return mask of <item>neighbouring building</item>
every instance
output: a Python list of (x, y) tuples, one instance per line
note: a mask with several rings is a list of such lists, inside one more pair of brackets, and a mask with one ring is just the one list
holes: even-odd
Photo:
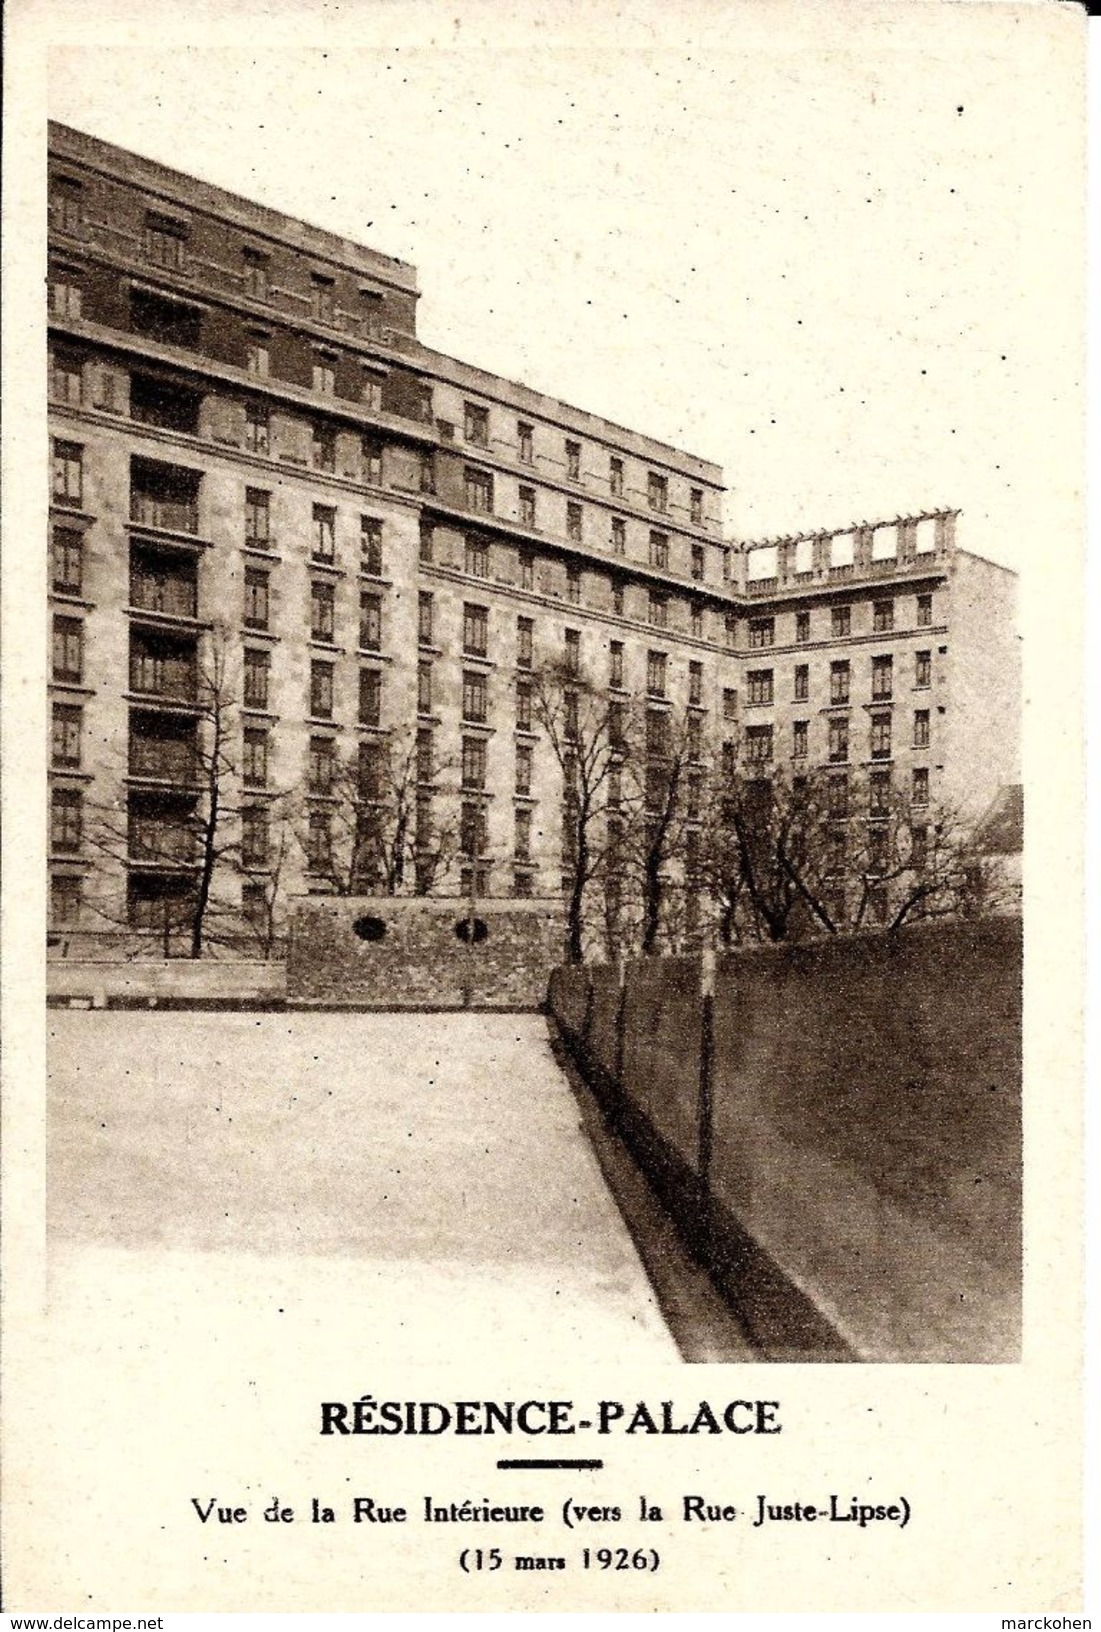
[[(68, 949), (177, 950), (195, 889), (208, 886), (222, 926), (272, 929), (292, 895), (338, 889), (558, 898), (564, 885), (563, 776), (533, 713), (533, 678), (552, 662), (630, 701), (699, 718), (700, 755), (868, 765), (914, 793), (986, 808), (1002, 785), (1017, 782), (1014, 576), (957, 548), (951, 510), (764, 545), (726, 541), (718, 466), (424, 347), (417, 339), (415, 268), (57, 124), (49, 128), (49, 406), (52, 444), (50, 922)], [(397, 876), (340, 880), (348, 782), (396, 797), (411, 861)]]

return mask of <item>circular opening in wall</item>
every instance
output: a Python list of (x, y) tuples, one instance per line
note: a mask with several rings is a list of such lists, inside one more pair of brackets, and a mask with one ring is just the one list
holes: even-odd
[(463, 942), (467, 944), (476, 944), (486, 941), (489, 932), (487, 924), (481, 918), (463, 918), (456, 922), (454, 927), (456, 936)]
[(386, 933), (386, 924), (384, 920), (375, 916), (368, 915), (357, 918), (353, 924), (353, 930), (356, 936), (365, 942), (377, 942), (382, 940)]

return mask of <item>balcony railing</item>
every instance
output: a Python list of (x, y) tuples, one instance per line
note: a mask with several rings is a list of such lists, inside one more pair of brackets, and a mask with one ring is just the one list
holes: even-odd
[(194, 744), (186, 740), (169, 740), (132, 735), (129, 747), (129, 771), (132, 776), (150, 778), (183, 785), (195, 782), (197, 759)]
[(131, 572), (130, 589), (130, 605), (140, 610), (178, 617), (195, 618), (197, 614), (197, 584), (194, 579), (179, 574), (159, 574), (137, 570)]
[(139, 815), (130, 817), (128, 836), (128, 852), (131, 860), (153, 861), (165, 864), (193, 864), (197, 855), (196, 835), (192, 828), (181, 821)]
[(131, 492), (130, 511), (130, 521), (137, 525), (197, 535), (199, 529), (198, 504), (194, 501), (169, 499), (136, 490)]
[(192, 703), (197, 700), (197, 667), (193, 661), (183, 658), (176, 659), (140, 654), (131, 656), (130, 669), (130, 690), (169, 700)]

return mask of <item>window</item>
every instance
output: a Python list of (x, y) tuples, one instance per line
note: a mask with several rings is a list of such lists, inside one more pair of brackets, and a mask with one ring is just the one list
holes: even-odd
[(52, 535), (51, 564), (52, 570), (52, 589), (54, 593), (79, 596), (82, 592), (83, 582), (83, 538), (79, 531), (65, 527), (54, 527)]
[(534, 529), (536, 525), (536, 497), (535, 488), (528, 486), (519, 487), (520, 519), (522, 525)]
[(615, 578), (612, 582), (612, 606), (613, 614), (617, 616), (623, 616), (625, 611), (625, 589), (622, 579)]
[(566, 588), (568, 601), (573, 604), (579, 604), (581, 600), (582, 580), (582, 572), (580, 567), (575, 564), (569, 563), (566, 570)]
[(805, 720), (795, 720), (793, 724), (793, 757), (797, 759), (805, 759), (808, 755), (809, 722)]
[(688, 757), (692, 760), (699, 760), (702, 755), (702, 738), (703, 716), (698, 713), (690, 713), (687, 717), (687, 737), (686, 744)]
[(361, 591), (360, 600), (360, 614), (359, 643), (360, 649), (368, 651), (380, 651), (382, 644), (382, 598), (378, 593)]
[(52, 709), (52, 739), (51, 752), (52, 762), (55, 766), (71, 768), (79, 767), (81, 760), (81, 741), (83, 718), (83, 711), (81, 706), (54, 702)]
[(362, 668), (359, 674), (358, 723), (370, 727), (379, 727), (381, 723), (382, 681), (382, 673), (378, 669)]
[(50, 311), (54, 316), (69, 319), (80, 319), (82, 315), (82, 286), (79, 271), (64, 267), (53, 267), (50, 274)]
[(651, 531), (649, 537), (649, 559), (652, 566), (667, 570), (669, 562), (668, 535), (658, 531)]
[(75, 617), (55, 616), (53, 620), (52, 637), (52, 677), (57, 682), (80, 683), (83, 678), (83, 622)]
[(267, 549), (271, 543), (270, 526), (270, 494), (266, 491), (246, 487), (245, 498), (245, 543)]
[(336, 463), (336, 433), (333, 427), (322, 424), (315, 424), (313, 428), (311, 450), (313, 468), (321, 472), (335, 473)]
[(314, 320), (319, 322), (330, 323), (334, 320), (335, 300), (335, 280), (331, 277), (318, 274), (311, 274), (311, 314)]
[(316, 794), (327, 795), (332, 792), (334, 768), (334, 743), (330, 737), (311, 737), (309, 743), (308, 778), (309, 791)]
[(473, 801), (464, 801), (461, 806), (460, 815), (460, 853), (466, 857), (475, 857), (484, 853), (487, 840), (487, 823), (485, 807), (481, 804)]
[(624, 463), (622, 458), (617, 456), (610, 456), (609, 467), (609, 485), (612, 496), (622, 497), (624, 490)]
[(889, 655), (872, 657), (872, 699), (878, 701), (887, 700), (892, 696), (893, 686), (893, 658)]
[(533, 751), (530, 744), (517, 744), (515, 754), (515, 791), (518, 796), (530, 796), (532, 783)]
[(668, 489), (667, 478), (655, 472), (649, 472), (647, 479), (647, 496), (649, 508), (653, 511), (663, 513), (667, 510)]
[(145, 219), (144, 242), (145, 255), (148, 260), (157, 265), (170, 270), (182, 269), (185, 263), (186, 247), (189, 234), (187, 226), (183, 223), (159, 214), (149, 213)]
[(530, 809), (520, 808), (515, 811), (514, 819), (515, 823), (515, 853), (517, 860), (525, 861), (530, 859), (532, 815)]
[[(434, 449), (421, 449), (418, 455), (419, 463), (419, 485), (421, 493), (432, 494), (436, 493), (436, 465)], [(377, 474), (369, 475), (365, 478), (380, 485), (382, 477), (381, 445), (378, 445)]]
[(270, 370), (269, 336), (253, 332), (246, 335), (245, 358), (246, 372), (259, 378), (268, 378)]
[(931, 593), (917, 596), (916, 611), (916, 621), (917, 627), (931, 627), (933, 619), (933, 598)]
[[(365, 483), (372, 486), (381, 486), (383, 479), (383, 444), (377, 437), (368, 435), (362, 438), (361, 449), (362, 476)], [(434, 467), (430, 468), (426, 477), (424, 459), (431, 461), (431, 450), (424, 450), (420, 456), (422, 460), (420, 479), (421, 492), (434, 492)]]
[(475, 723), (485, 723), (487, 715), (487, 684), (485, 675), (472, 671), (463, 671), (462, 682), (462, 719)]
[(489, 545), (485, 540), (470, 536), (464, 540), (464, 567), (468, 575), (486, 579), (489, 575)]
[(829, 778), (827, 786), (827, 807), (830, 815), (835, 818), (848, 816), (849, 806), (849, 783), (846, 775), (834, 775)]
[(431, 564), (434, 556), (434, 529), (432, 523), (422, 519), (419, 525), (419, 561), (424, 564)]
[(925, 650), (915, 652), (915, 679), (914, 683), (916, 688), (928, 688), (931, 684), (931, 651)]
[(647, 690), (650, 695), (664, 697), (666, 688), (667, 658), (665, 653), (656, 651), (649, 651), (647, 657)]
[(365, 368), (361, 379), (361, 402), (372, 412), (380, 412), (383, 407), (383, 390), (384, 376), (369, 368)]
[(463, 789), (481, 789), (485, 787), (486, 771), (486, 741), (479, 737), (464, 737), (462, 741), (461, 758), (461, 777)]
[(314, 358), (312, 368), (312, 389), (321, 394), (335, 395), (335, 359), (330, 353), (319, 353)]
[(690, 520), (695, 525), (703, 525), (703, 491), (693, 487), (690, 491)]
[(610, 704), (608, 710), (608, 732), (609, 744), (613, 751), (618, 752), (624, 751), (626, 747), (626, 708), (622, 702), (617, 701)]
[(244, 291), (250, 298), (260, 301), (267, 301), (269, 294), (269, 257), (255, 249), (245, 248), (243, 252)]
[(518, 730), (530, 731), (532, 727), (532, 688), (530, 680), (522, 679), (516, 682), (516, 726)]
[(928, 828), (923, 825), (916, 825), (911, 827), (910, 837), (911, 839), (910, 864), (912, 868), (919, 871), (925, 868), (928, 862)]
[(850, 665), (848, 660), (837, 660), (830, 663), (830, 699), (831, 705), (839, 705), (848, 704), (850, 697)]
[(266, 569), (246, 566), (244, 580), (244, 615), (243, 620), (246, 627), (254, 629), (267, 630), (269, 625), (270, 607), (270, 576)]
[(624, 684), (624, 649), (622, 641), (611, 641), (610, 646), (610, 668), (609, 682), (612, 688), (621, 689)]
[(834, 606), (831, 610), (831, 635), (835, 638), (842, 638), (851, 635), (851, 608), (848, 604), (840, 606)]
[(699, 602), (693, 602), (690, 609), (690, 631), (693, 637), (701, 640), (704, 635), (704, 608)]
[(490, 514), (493, 510), (493, 479), (491, 474), (467, 466), (464, 475), (465, 502), (467, 509), (479, 513)]
[(82, 446), (71, 442), (55, 440), (53, 446), (53, 498), (56, 505), (78, 509), (82, 503), (83, 487), (82, 474)]
[(533, 428), (530, 424), (523, 422), (518, 422), (517, 430), (519, 449), (519, 461), (524, 464), (529, 465), (533, 464)]
[(582, 506), (575, 502), (568, 502), (566, 509), (566, 526), (567, 536), (571, 541), (578, 542), (582, 540), (583, 517)]
[(489, 444), (489, 416), (487, 408), (467, 402), (464, 406), (464, 437), (467, 442), (486, 449)]
[(517, 666), (523, 668), (531, 668), (533, 661), (533, 620), (526, 617), (519, 617), (517, 623)]
[(828, 756), (831, 763), (842, 763), (848, 761), (849, 751), (849, 721), (847, 716), (832, 717), (829, 721)]
[(332, 841), (330, 812), (323, 810), (311, 810), (308, 819), (307, 844), (307, 862), (309, 870), (315, 872), (323, 872), (331, 866), (332, 858)]
[(773, 727), (769, 725), (748, 726), (746, 733), (746, 760), (753, 765), (770, 762), (773, 756)]
[(418, 664), (417, 680), (418, 714), (430, 714), (432, 710), (432, 663), (423, 661)]
[(333, 716), (333, 691), (334, 671), (332, 663), (313, 660), (310, 666), (310, 717), (327, 719)]
[(651, 590), (648, 596), (648, 620), (653, 627), (666, 628), (668, 621), (668, 597), (662, 593)]
[(335, 558), (335, 535), (336, 511), (334, 507), (315, 504), (312, 510), (313, 532), (312, 559), (331, 564)]
[(566, 628), (564, 636), (564, 663), (567, 674), (578, 675), (580, 667), (580, 631)]
[(244, 655), (244, 707), (263, 710), (268, 707), (270, 664), (270, 655), (266, 650), (246, 649)]
[(77, 406), (81, 403), (83, 371), (81, 359), (72, 353), (59, 348), (53, 352), (50, 387), (52, 399), (60, 403)]
[(245, 446), (249, 452), (266, 455), (270, 452), (270, 415), (267, 408), (250, 402), (245, 409)]
[(466, 654), (485, 658), (488, 650), (488, 611), (486, 607), (464, 602), (463, 611), (463, 650)]
[(872, 816), (881, 816), (889, 813), (891, 782), (890, 771), (871, 771), (869, 778), (869, 811)]
[(889, 599), (873, 602), (873, 632), (888, 632), (894, 629), (894, 600)]
[(702, 581), (705, 575), (705, 556), (704, 547), (699, 544), (691, 544), (691, 576), (693, 580)]
[(804, 644), (809, 642), (810, 636), (810, 615), (809, 611), (796, 612), (795, 619), (795, 640), (797, 644)]
[(81, 183), (76, 179), (60, 175), (52, 175), (49, 184), (49, 202), (55, 229), (69, 233), (79, 232), (83, 217), (83, 189)]
[(774, 678), (772, 669), (749, 671), (747, 675), (748, 697), (749, 703), (758, 705), (771, 704), (774, 699)]
[(79, 876), (58, 874), (51, 877), (51, 922), (56, 926), (72, 927), (79, 923), (82, 898), (82, 881)]
[(611, 518), (611, 546), (614, 554), (621, 557), (625, 555), (626, 545), (626, 524), (624, 519), (616, 516)]
[(434, 602), (432, 593), (421, 591), (418, 597), (418, 643), (423, 646), (431, 646), (433, 641)]
[(775, 636), (775, 626), (773, 617), (749, 619), (749, 629), (748, 644), (751, 649), (758, 649), (773, 646)]
[(381, 520), (373, 517), (361, 516), (360, 573), (372, 577), (380, 577), (383, 573), (383, 525)]
[(724, 643), (727, 649), (735, 649), (737, 644), (737, 614), (727, 612), (724, 616)]
[(82, 842), (83, 812), (83, 790), (58, 787), (51, 790), (51, 821), (50, 844), (51, 852), (70, 853), (80, 850)]
[(689, 703), (693, 705), (700, 705), (702, 701), (703, 673), (702, 664), (698, 661), (690, 661), (688, 666), (689, 678)]
[(427, 728), (419, 728), (416, 737), (416, 778), (418, 783), (426, 784), (432, 781), (434, 774), (434, 738), (432, 730)]
[(534, 589), (535, 567), (535, 558), (533, 552), (526, 550), (521, 550), (519, 554), (520, 587), (525, 590), (530, 590)]
[(889, 758), (891, 754), (891, 713), (873, 713), (871, 717), (871, 755), (873, 759)]
[(723, 777), (728, 780), (732, 779), (736, 770), (736, 748), (734, 742), (728, 739), (722, 742), (720, 757)]
[(929, 801), (929, 772), (927, 767), (916, 767), (912, 773), (912, 803), (916, 806), (926, 806)]
[(736, 688), (724, 687), (722, 693), (723, 718), (727, 720), (733, 720), (737, 718), (738, 702), (738, 694)]
[(576, 482), (581, 480), (581, 446), (579, 442), (567, 439), (565, 443), (566, 471), (568, 479)]
[(267, 785), (268, 775), (269, 733), (266, 729), (246, 727), (243, 734), (243, 763), (242, 770), (244, 786), (262, 788)]
[(930, 743), (930, 710), (916, 710), (914, 716), (913, 747), (921, 749), (929, 748)]
[(664, 758), (668, 755), (670, 744), (670, 716), (666, 709), (650, 707), (646, 712), (646, 755), (651, 758)]
[(794, 674), (794, 688), (793, 695), (795, 701), (806, 701), (809, 697), (809, 665), (805, 664), (795, 665)]

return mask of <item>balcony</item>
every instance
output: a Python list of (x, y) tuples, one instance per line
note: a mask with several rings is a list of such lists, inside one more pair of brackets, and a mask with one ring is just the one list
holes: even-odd
[(199, 530), (198, 494), (201, 477), (199, 472), (153, 461), (135, 458), (131, 465), (130, 522), (135, 525), (197, 536)]
[(194, 650), (143, 636), (139, 630), (132, 635), (129, 678), (131, 691), (164, 701), (195, 705), (198, 695), (198, 679), (197, 658)]
[(197, 618), (197, 580), (194, 575), (155, 565), (150, 560), (132, 561), (130, 579), (130, 606), (139, 611), (167, 617), (193, 619)]
[(189, 786), (195, 783), (197, 771), (196, 745), (193, 737), (163, 738), (135, 733), (130, 736), (128, 765), (130, 777), (161, 781), (177, 786)]
[(189, 817), (183, 814), (172, 816), (131, 813), (128, 826), (128, 860), (150, 864), (173, 866), (193, 866), (197, 857), (197, 835), (190, 823)]

